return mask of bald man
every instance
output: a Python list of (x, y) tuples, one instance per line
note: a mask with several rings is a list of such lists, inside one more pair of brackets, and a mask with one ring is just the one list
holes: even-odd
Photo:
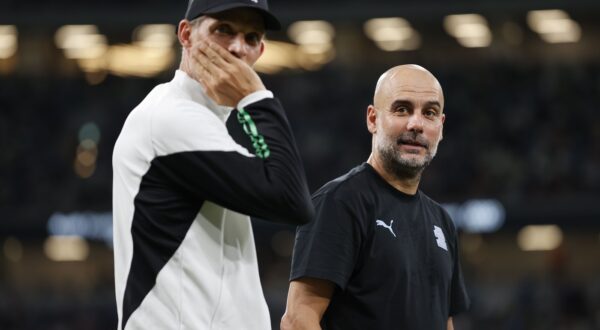
[(376, 87), (373, 105), (368, 106), (366, 117), (367, 127), (372, 136), (372, 152), (367, 162), (356, 167), (346, 174), (326, 184), (312, 196), (316, 211), (314, 222), (298, 227), (292, 262), (291, 280), (286, 311), (281, 323), (281, 329), (379, 329), (428, 330), (453, 329), (452, 316), (466, 310), (469, 304), (459, 263), (457, 232), (447, 212), (438, 204), (418, 189), (422, 172), (433, 159), (442, 136), (443, 124), (445, 119), (443, 91), (437, 79), (425, 69), (415, 64), (393, 67), (381, 76)]

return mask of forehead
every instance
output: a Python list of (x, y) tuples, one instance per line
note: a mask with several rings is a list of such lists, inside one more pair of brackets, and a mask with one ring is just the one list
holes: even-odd
[(407, 75), (397, 75), (389, 79), (384, 89), (384, 97), (387, 104), (389, 105), (395, 101), (400, 100), (410, 101), (415, 103), (430, 102), (437, 102), (443, 105), (443, 93), (439, 84), (436, 79), (426, 75), (416, 74), (409, 74)]
[(220, 22), (224, 22), (232, 24), (240, 28), (249, 29), (261, 32), (265, 32), (264, 20), (261, 14), (257, 10), (249, 8), (236, 8), (234, 9), (228, 10), (221, 12), (207, 15), (209, 21), (213, 23)]

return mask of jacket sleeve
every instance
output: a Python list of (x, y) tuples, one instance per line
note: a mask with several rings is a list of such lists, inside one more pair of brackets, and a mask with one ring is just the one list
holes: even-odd
[(224, 123), (208, 109), (190, 101), (179, 101), (174, 107), (173, 111), (161, 111), (152, 118), (152, 141), (157, 155), (152, 165), (159, 169), (173, 188), (201, 201), (208, 200), (234, 211), (270, 221), (295, 224), (304, 224), (312, 219), (314, 212), (310, 197), (302, 163), (288, 120), (278, 99), (267, 98), (247, 105), (244, 110), (249, 114), (256, 127), (256, 131), (264, 140), (264, 144), (269, 151), (268, 156), (263, 158), (257, 157), (235, 142), (229, 134)]

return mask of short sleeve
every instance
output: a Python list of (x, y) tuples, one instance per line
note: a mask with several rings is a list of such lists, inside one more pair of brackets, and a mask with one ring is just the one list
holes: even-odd
[(451, 282), (450, 303), (450, 307), (449, 312), (450, 316), (456, 315), (460, 313), (464, 312), (468, 310), (470, 306), (470, 302), (464, 282), (463, 274), (461, 269), (459, 253), (460, 250), (458, 246), (458, 236), (455, 229), (453, 225), (452, 227), (455, 241), (454, 248), (454, 258), (453, 273)]
[(331, 193), (325, 193), (313, 198), (316, 213), (313, 222), (298, 227), (297, 231), (292, 260), (292, 266), (290, 280), (294, 280), (305, 277), (317, 278), (331, 281), (341, 288), (345, 289), (357, 261), (362, 240), (359, 222), (355, 214), (348, 205), (337, 199)]

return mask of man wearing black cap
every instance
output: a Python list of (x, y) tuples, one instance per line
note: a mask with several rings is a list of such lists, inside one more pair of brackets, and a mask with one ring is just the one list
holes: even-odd
[[(279, 28), (280, 24), (268, 10), (266, 0), (227, 1), (209, 0), (192, 0), (178, 28), (178, 37), (183, 49), (180, 67), (172, 81), (155, 87), (143, 101), (128, 116), (113, 152), (113, 198), (116, 295), (120, 329), (270, 329), (270, 318), (259, 280), (256, 255), (249, 215), (269, 220), (297, 224), (307, 223), (314, 213), (300, 157), (283, 108), (250, 67), (264, 51), (264, 30)], [(225, 123), (234, 106), (238, 109), (237, 117), (253, 146), (251, 152), (239, 144), (228, 133)]]

